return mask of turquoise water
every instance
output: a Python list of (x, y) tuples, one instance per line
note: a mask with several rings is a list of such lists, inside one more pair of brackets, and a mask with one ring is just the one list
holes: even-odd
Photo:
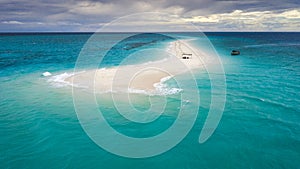
[[(223, 116), (214, 134), (203, 144), (198, 144), (198, 138), (207, 115), (209, 109), (211, 88), (207, 73), (199, 70), (197, 77), (198, 87), (201, 92), (201, 102), (199, 110), (199, 114), (194, 126), (184, 140), (171, 150), (154, 157), (142, 159), (131, 159), (114, 155), (102, 149), (93, 142), (82, 129), (73, 106), (72, 88), (68, 86), (56, 86), (49, 82), (49, 78), (40, 76), (43, 72), (48, 71), (55, 75), (72, 72), (77, 58), (83, 46), (92, 34), (1, 34), (0, 39), (0, 128), (0, 168), (300, 168), (300, 107), (300, 33), (206, 33), (221, 57), (225, 71), (227, 87), (227, 98)], [(179, 100), (175, 97), (170, 99), (170, 104), (165, 114), (150, 126), (139, 126), (125, 121), (116, 114), (112, 114), (114, 110), (109, 101), (103, 103), (108, 120), (112, 126), (122, 133), (137, 137), (148, 137), (161, 132), (174, 122)], [(165, 48), (170, 39), (154, 35), (131, 40), (127, 45), (128, 51), (146, 49), (152, 47)], [(114, 39), (124, 36), (121, 34), (106, 34), (101, 36), (102, 40), (94, 43), (88, 60), (84, 60), (86, 67), (95, 62), (99, 56), (93, 55), (94, 51), (104, 51)], [(117, 65), (122, 58), (119, 54), (120, 58), (106, 59), (101, 66), (106, 67)], [(202, 39), (193, 33), (179, 34), (183, 37), (194, 38), (193, 44), (201, 45)], [(146, 100), (135, 104), (137, 109), (145, 110), (149, 105)], [(242, 53), (238, 56), (230, 56), (230, 50), (239, 49)], [(138, 63), (145, 60), (137, 60)]]

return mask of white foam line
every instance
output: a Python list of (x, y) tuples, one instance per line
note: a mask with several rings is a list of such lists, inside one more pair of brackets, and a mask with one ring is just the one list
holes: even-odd
[(71, 86), (83, 88), (86, 88), (86, 86), (82, 86), (76, 85), (72, 83), (65, 80), (66, 79), (73, 76), (77, 74), (83, 73), (86, 71), (80, 71), (82, 72), (73, 73), (69, 73), (65, 72), (61, 74), (56, 75), (51, 77), (47, 80), (49, 83), (55, 87), (60, 88), (60, 87)]
[(171, 95), (179, 93), (183, 90), (179, 88), (169, 88), (167, 84), (164, 83), (166, 82), (174, 76), (168, 76), (163, 78), (160, 81), (160, 82), (154, 84), (153, 86), (154, 86), (156, 91), (158, 95)]

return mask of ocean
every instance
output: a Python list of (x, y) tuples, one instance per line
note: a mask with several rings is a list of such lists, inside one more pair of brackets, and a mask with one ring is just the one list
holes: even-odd
[[(191, 129), (182, 140), (165, 152), (146, 158), (130, 158), (114, 154), (99, 146), (89, 136), (78, 119), (78, 115), (73, 101), (74, 91), (70, 85), (61, 82), (63, 78), (72, 74), (75, 66), (79, 70), (91, 69), (96, 67), (107, 68), (119, 65), (126, 56), (132, 53), (140, 51), (147, 51), (143, 57), (134, 57), (124, 64), (140, 64), (165, 58), (158, 52), (164, 50), (173, 39), (159, 34), (142, 34), (137, 36), (133, 33), (105, 33), (87, 49), (85, 59), (78, 65), (78, 56), (93, 33), (12, 33), (0, 35), (0, 164), (0, 168), (101, 168), (109, 169), (130, 168), (170, 168), (174, 169), (191, 168), (220, 168), (224, 169), (243, 168), (299, 168), (300, 162), (300, 33), (286, 32), (209, 32), (205, 34), (220, 58), (223, 66), (226, 79), (226, 96), (225, 107), (220, 121), (214, 133), (203, 143), (199, 143), (199, 136), (209, 113), (212, 97), (212, 81), (209, 77), (209, 72), (202, 70), (196, 72), (195, 77), (199, 91), (200, 105), (198, 105), (198, 115)], [(139, 123), (132, 123), (119, 115), (111, 100), (97, 97), (97, 101), (106, 119), (112, 127), (120, 133), (137, 138), (146, 138), (161, 134), (175, 123), (178, 113), (178, 108), (184, 100), (180, 99), (180, 92), (172, 92), (167, 94), (150, 96), (144, 93), (134, 93), (135, 100), (132, 104), (135, 110), (146, 111), (151, 107), (149, 98), (156, 103), (161, 101), (161, 97), (167, 97), (167, 104), (162, 115), (149, 124)], [(203, 37), (198, 37), (198, 33), (172, 33), (170, 37), (174, 36), (192, 40), (194, 46), (203, 47)], [(116, 146), (122, 145), (126, 147), (117, 137), (102, 138)], [(132, 37), (110, 49), (112, 42), (126, 36)], [(185, 84), (190, 84), (188, 76), (179, 75), (179, 79), (183, 80)], [(231, 56), (230, 52), (235, 49), (240, 50), (241, 54), (236, 56)], [(88, 106), (90, 102), (82, 96), (80, 103)], [(150, 146), (140, 149), (141, 153), (155, 148)], [(105, 58), (99, 63), (99, 55), (103, 55), (110, 48)], [(171, 80), (166, 85), (177, 88), (175, 82)], [(95, 119), (87, 117), (86, 122), (93, 125)], [(52, 76), (42, 77), (43, 72), (50, 72)], [(156, 51), (147, 50), (154, 48), (161, 49)], [(93, 132), (101, 130), (97, 127)], [(125, 49), (120, 53), (120, 48)]]

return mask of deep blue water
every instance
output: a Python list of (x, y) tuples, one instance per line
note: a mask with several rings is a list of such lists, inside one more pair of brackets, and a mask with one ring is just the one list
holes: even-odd
[[(183, 141), (174, 148), (158, 156), (142, 159), (133, 159), (116, 156), (98, 147), (86, 134), (81, 127), (76, 115), (73, 104), (71, 88), (67, 86), (58, 88), (49, 83), (47, 78), (40, 76), (43, 72), (48, 71), (55, 75), (67, 72), (72, 72), (79, 54), (84, 45), (92, 35), (87, 33), (53, 34), (0, 34), (0, 41), (0, 168), (175, 168), (299, 168), (300, 164), (300, 42), (300, 33), (205, 33), (221, 57), (225, 71), (227, 87), (226, 103), (223, 116), (215, 132), (209, 140), (203, 144), (198, 143), (199, 134), (206, 118), (210, 102), (210, 82), (205, 72), (200, 72), (197, 80), (199, 88), (202, 92), (199, 115), (193, 128)], [(140, 127), (125, 123), (116, 116), (109, 116), (113, 126), (123, 133), (137, 133), (139, 137), (145, 137), (160, 132), (159, 128), (166, 129), (176, 117), (172, 116), (165, 116), (165, 123), (154, 123), (154, 128)], [(161, 36), (148, 34), (125, 41), (123, 50), (128, 52), (153, 47), (164, 48), (171, 39)], [(92, 52), (97, 51), (101, 54), (108, 47), (113, 40), (124, 36), (124, 34), (101, 34), (101, 40), (96, 42), (90, 49), (91, 53), (85, 63), (87, 67), (96, 61), (99, 56)], [(112, 58), (108, 56), (102, 66), (107, 67), (116, 65), (122, 57)], [(196, 33), (176, 33), (182, 37), (198, 38)], [(230, 56), (230, 50), (237, 49), (241, 51), (241, 56)], [(167, 110), (172, 112), (177, 108), (171, 105)], [(202, 44), (201, 38), (195, 40), (194, 44)], [(106, 110), (108, 114), (114, 110), (108, 106)]]

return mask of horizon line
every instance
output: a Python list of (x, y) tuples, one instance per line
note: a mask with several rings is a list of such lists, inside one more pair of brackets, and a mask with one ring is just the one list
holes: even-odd
[(125, 31), (121, 32), (114, 31), (104, 32), (100, 32), (94, 31), (96, 32), (90, 31), (20, 31), (12, 32), (14, 31), (1, 32), (0, 30), (0, 34), (19, 34), (41, 33), (51, 33), (84, 33), (88, 34), (99, 33), (300, 33), (300, 31), (182, 31), (166, 32), (152, 31), (154, 32), (146, 31), (131, 31)]

